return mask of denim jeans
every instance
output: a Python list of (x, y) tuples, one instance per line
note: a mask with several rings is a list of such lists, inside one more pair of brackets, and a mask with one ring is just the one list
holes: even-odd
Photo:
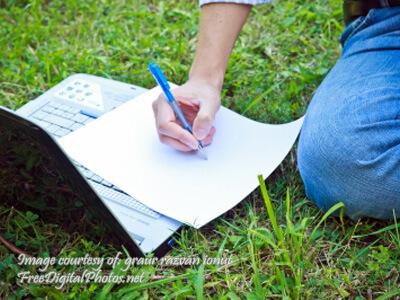
[(298, 167), (305, 185), (307, 196), (325, 211), (340, 201), (345, 204), (345, 214), (355, 220), (365, 217), (371, 217), (379, 219), (393, 219), (393, 211), (400, 218), (400, 7), (371, 10), (367, 16), (358, 19), (349, 24), (342, 34), (340, 40), (343, 46), (342, 56), (326, 77), (314, 95), (307, 111), (299, 141), (298, 154)]

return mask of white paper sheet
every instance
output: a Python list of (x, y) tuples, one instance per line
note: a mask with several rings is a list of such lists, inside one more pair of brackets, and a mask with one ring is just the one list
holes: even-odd
[(209, 159), (205, 161), (197, 151), (186, 153), (178, 151), (160, 143), (157, 135), (152, 107), (152, 102), (160, 92), (160, 88), (155, 88), (123, 105), (58, 141), (69, 155), (102, 177), (119, 187), (127, 193), (156, 211), (197, 228), (204, 225), (236, 205), (258, 186), (257, 175), (262, 174), (265, 178), (271, 174), (289, 152), (300, 130), (303, 119), (283, 125), (271, 125), (255, 122), (223, 107), (218, 111), (214, 124), (217, 130), (212, 145), (204, 148)]

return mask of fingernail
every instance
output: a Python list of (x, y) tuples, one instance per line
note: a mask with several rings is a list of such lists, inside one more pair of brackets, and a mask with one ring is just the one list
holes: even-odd
[(198, 145), (196, 143), (189, 141), (183, 141), (187, 146), (194, 150), (197, 149)]
[(197, 132), (197, 138), (201, 140), (205, 138), (206, 138), (207, 134), (207, 131), (203, 129), (198, 129)]

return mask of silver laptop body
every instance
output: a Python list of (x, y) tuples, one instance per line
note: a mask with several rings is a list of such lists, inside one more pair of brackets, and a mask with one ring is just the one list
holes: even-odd
[[(32, 122), (41, 128), (52, 137), (54, 141), (87, 124), (111, 110), (128, 101), (134, 101), (135, 97), (147, 91), (143, 88), (121, 82), (85, 74), (77, 74), (69, 77), (40, 96), (36, 99), (29, 102), (17, 110), (16, 114)], [(95, 174), (73, 159), (69, 158), (71, 162), (85, 179), (102, 203), (101, 207), (114, 217), (109, 222), (118, 221), (117, 228), (123, 229), (129, 235), (133, 243), (130, 248), (137, 246), (139, 251), (131, 255), (144, 255), (153, 251), (159, 256), (164, 255), (175, 242), (173, 234), (179, 230), (182, 224), (149, 208), (124, 192), (116, 186)]]

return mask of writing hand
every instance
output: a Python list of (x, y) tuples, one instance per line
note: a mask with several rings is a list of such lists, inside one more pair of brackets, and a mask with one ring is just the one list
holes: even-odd
[(216, 129), (212, 125), (216, 113), (220, 106), (220, 91), (203, 80), (190, 80), (183, 85), (171, 91), (175, 99), (179, 104), (188, 121), (193, 125), (193, 135), (182, 127), (179, 121), (176, 117), (163, 92), (153, 103), (153, 109), (155, 117), (157, 131), (161, 142), (181, 151), (187, 151), (196, 150), (198, 146), (198, 140), (202, 141), (203, 146), (211, 145)]

